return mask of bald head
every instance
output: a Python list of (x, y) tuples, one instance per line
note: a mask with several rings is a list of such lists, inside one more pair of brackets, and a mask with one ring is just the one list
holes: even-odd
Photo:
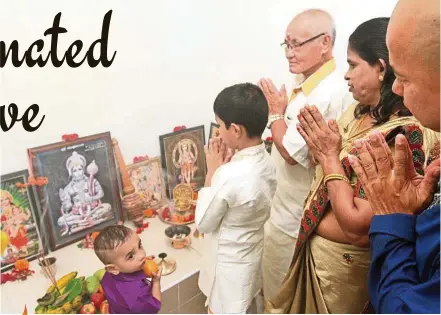
[(295, 16), (288, 26), (288, 30), (295, 28), (301, 30), (306, 33), (310, 36), (314, 36), (321, 33), (326, 33), (331, 37), (332, 45), (334, 45), (336, 36), (336, 30), (334, 20), (328, 12), (318, 9), (309, 9)]
[(425, 0), (423, 6), (421, 2), (413, 0), (400, 0), (395, 8), (391, 18), (388, 30), (388, 39), (392, 46), (396, 41), (403, 48), (402, 52), (409, 59), (420, 61), (421, 65), (425, 65), (428, 71), (436, 71), (439, 75), (440, 63), (440, 2), (437, 0)]
[(412, 0), (400, 0), (395, 8), (391, 17), (387, 33), (387, 43), (390, 54), (390, 62), (398, 78), (394, 85), (394, 92), (404, 96), (404, 103), (423, 125), (439, 132), (440, 115), (440, 0), (427, 0), (423, 2)]

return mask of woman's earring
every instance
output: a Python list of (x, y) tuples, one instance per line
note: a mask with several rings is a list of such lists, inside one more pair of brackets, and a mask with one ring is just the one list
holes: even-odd
[(384, 76), (383, 75), (379, 75), (379, 80), (381, 83), (384, 79)]

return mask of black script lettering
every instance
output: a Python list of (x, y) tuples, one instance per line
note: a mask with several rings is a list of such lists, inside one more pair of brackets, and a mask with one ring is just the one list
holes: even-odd
[(44, 36), (51, 35), (51, 49), (49, 53), (51, 57), (52, 64), (56, 67), (60, 67), (63, 63), (65, 57), (62, 58), (64, 59), (59, 60), (57, 55), (58, 35), (61, 33), (65, 33), (68, 31), (64, 28), (62, 28), (58, 25), (60, 24), (61, 12), (59, 12), (55, 17), (53, 23), (53, 27), (49, 28), (44, 32)]
[[(39, 110), (39, 106), (36, 104), (31, 105), (24, 113), (22, 117), (18, 117), (18, 108), (16, 104), (12, 103), (8, 106), (8, 114), (11, 120), (9, 127), (6, 121), (6, 106), (4, 105), (0, 106), (0, 121), (1, 129), (6, 132), (10, 130), (14, 126), (15, 122), (22, 121), (23, 126), (26, 131), (31, 132), (36, 131), (40, 127), (42, 123), (45, 118), (45, 115), (42, 116), (42, 118), (37, 126), (33, 127), (30, 123), (35, 119), (38, 114)], [(29, 117), (32, 110), (31, 117)]]
[[(101, 64), (105, 67), (110, 67), (116, 55), (116, 51), (114, 52), (110, 62), (107, 58), (108, 42), (109, 28), (112, 14), (112, 10), (109, 10), (104, 17), (103, 22), (101, 37), (92, 43), (87, 53), (88, 63), (90, 67), (96, 67), (99, 63), (101, 59)], [(94, 59), (93, 52), (96, 44), (100, 43), (100, 56), (98, 59)]]
[[(101, 37), (93, 42), (82, 60), (79, 63), (74, 60), (78, 55), (83, 47), (83, 41), (77, 40), (71, 44), (61, 60), (58, 57), (57, 50), (59, 34), (67, 33), (67, 29), (60, 27), (61, 11), (54, 18), (53, 25), (44, 32), (44, 36), (51, 35), (51, 43), (50, 50), (46, 59), (43, 59), (41, 52), (44, 46), (44, 41), (41, 39), (35, 41), (24, 54), (22, 59), (19, 58), (19, 44), (17, 40), (12, 41), (9, 49), (6, 49), (6, 45), (4, 41), (0, 41), (0, 67), (4, 67), (10, 54), (11, 56), (11, 61), (14, 67), (20, 67), (25, 62), (30, 67), (37, 65), (44, 68), (50, 57), (52, 64), (56, 67), (61, 67), (65, 60), (70, 67), (75, 68), (83, 64), (86, 59), (90, 67), (95, 67), (100, 63), (105, 67), (110, 67), (116, 55), (115, 50), (110, 61), (107, 56), (108, 48), (108, 42), (110, 22), (111, 22), (112, 10), (110, 10), (104, 15), (102, 28)], [(99, 58), (95, 59), (93, 54), (95, 48), (99, 43)], [(34, 49), (40, 54), (35, 60), (32, 55)]]
[(42, 56), (41, 53), (35, 61), (32, 57), (32, 52), (34, 45), (37, 49), (37, 52), (41, 52), (44, 46), (44, 40), (40, 39), (36, 41), (35, 41), (29, 48), (26, 54), (25, 52), (26, 63), (29, 67), (33, 67), (37, 63), (39, 67), (43, 67), (47, 62), (49, 58), (49, 55), (44, 61)]
[(11, 58), (12, 60), (12, 64), (16, 67), (20, 67), (24, 60), (26, 56), (26, 52), (25, 54), (21, 60), (20, 60), (18, 55), (19, 45), (17, 40), (13, 40), (6, 54), (6, 45), (4, 41), (0, 41), (0, 67), (2, 67), (3, 68), (6, 63), (7, 59), (8, 58), (10, 53), (12, 54)]
[(78, 55), (81, 50), (83, 46), (83, 44), (81, 40), (75, 40), (70, 46), (66, 52), (65, 56), (66, 60), (66, 62), (70, 67), (75, 68), (81, 66), (81, 65), (84, 61), (86, 59), (87, 55), (84, 56), (84, 57), (79, 63), (75, 62), (74, 58)]

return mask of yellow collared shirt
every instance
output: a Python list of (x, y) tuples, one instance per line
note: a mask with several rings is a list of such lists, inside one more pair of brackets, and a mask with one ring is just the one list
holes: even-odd
[(285, 121), (288, 127), (283, 140), (283, 146), (298, 164), (293, 166), (288, 165), (275, 146), (272, 150), (272, 155), (276, 164), (277, 172), (277, 188), (271, 212), (271, 220), (274, 225), (287, 234), (296, 238), (298, 233), (305, 198), (309, 192), (313, 174), (309, 157), (309, 150), (304, 140), (297, 130), (296, 126), (299, 122), (297, 116), (302, 108), (306, 105), (316, 105), (326, 120), (338, 119), (348, 106), (352, 103), (353, 99), (342, 74), (336, 71), (335, 59), (331, 59), (307, 79), (302, 75), (297, 75), (288, 106), (285, 113)]

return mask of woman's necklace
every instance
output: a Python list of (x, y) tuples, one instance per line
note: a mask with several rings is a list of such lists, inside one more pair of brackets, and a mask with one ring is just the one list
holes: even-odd
[[(366, 117), (370, 117), (370, 113), (366, 113), (361, 119), (358, 119), (358, 124), (355, 125), (354, 123), (353, 128), (351, 128), (351, 132), (354, 128), (358, 131), (358, 130), (363, 123), (366, 118)], [(347, 126), (343, 128), (343, 130), (345, 134), (348, 133), (349, 129), (349, 126), (358, 118), (354, 117), (347, 125)], [(362, 131), (358, 133), (360, 133), (365, 131), (371, 128), (373, 126), (369, 125), (370, 126), (366, 128)]]
[(354, 122), (354, 120), (358, 118), (354, 117), (346, 126), (346, 127), (343, 128), (343, 130), (345, 134), (347, 133), (349, 129), (349, 125), (353, 122)]

